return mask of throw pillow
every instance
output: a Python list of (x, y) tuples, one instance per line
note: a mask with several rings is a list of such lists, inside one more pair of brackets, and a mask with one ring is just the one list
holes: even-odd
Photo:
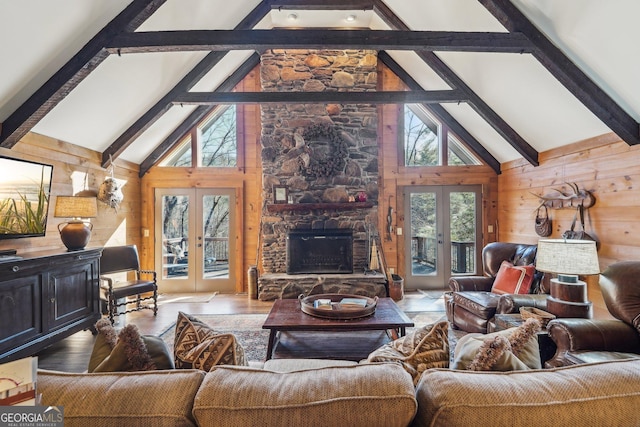
[(531, 265), (525, 266), (515, 266), (507, 261), (503, 261), (497, 274), (491, 290), (491, 292), (499, 294), (529, 294), (535, 271), (535, 266)]
[(489, 334), (482, 334), (476, 333), (468, 334), (461, 338), (456, 346), (454, 358), (451, 368), (461, 370), (469, 369), (476, 370), (511, 371), (515, 370), (542, 369), (538, 342), (536, 333), (540, 330), (540, 323), (536, 319), (530, 318), (521, 326)]
[(97, 335), (89, 362), (88, 372), (109, 372), (138, 371), (162, 369), (174, 369), (174, 363), (166, 344), (158, 337), (140, 335), (137, 326), (132, 324), (125, 326), (117, 335), (115, 330), (108, 319), (101, 319), (96, 324)]
[(432, 325), (427, 325), (383, 346), (370, 354), (367, 359), (368, 362), (385, 362), (390, 361), (399, 363), (413, 378), (414, 385), (418, 384), (421, 374), (426, 370), (432, 368), (448, 368), (450, 358), (448, 336), (448, 321), (443, 321)]
[(175, 330), (174, 355), (176, 368), (189, 369), (199, 369), (207, 372), (217, 365), (248, 365), (245, 356), (244, 349), (233, 334), (217, 332), (200, 320), (183, 312), (179, 312)]

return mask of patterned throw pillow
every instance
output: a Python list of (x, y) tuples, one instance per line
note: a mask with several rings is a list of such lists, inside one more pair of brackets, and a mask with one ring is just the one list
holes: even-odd
[(535, 271), (535, 266), (531, 265), (525, 266), (515, 266), (507, 261), (503, 261), (497, 274), (491, 290), (492, 293), (503, 294), (529, 294)]
[(174, 356), (176, 368), (189, 369), (199, 369), (207, 372), (216, 365), (248, 365), (243, 348), (234, 335), (229, 333), (220, 333), (210, 328), (207, 324), (192, 316), (179, 312), (175, 331)]
[(170, 369), (174, 368), (173, 359), (165, 343), (160, 338), (153, 336), (142, 336), (135, 325), (131, 324), (126, 326), (117, 334), (115, 330), (108, 319), (101, 319), (96, 324), (97, 335), (89, 362), (88, 372), (119, 372)]
[(542, 369), (537, 333), (540, 329), (540, 322), (530, 317), (523, 325), (505, 330), (488, 334), (470, 333), (461, 338), (456, 345), (454, 358), (451, 369), (464, 370), (477, 370), (508, 371), (538, 369)]
[(413, 378), (414, 385), (418, 384), (421, 374), (426, 370), (432, 368), (448, 368), (450, 358), (448, 336), (448, 321), (444, 321), (431, 325), (427, 325), (383, 346), (370, 354), (367, 360), (369, 362), (382, 362), (391, 361), (400, 363), (403, 367)]

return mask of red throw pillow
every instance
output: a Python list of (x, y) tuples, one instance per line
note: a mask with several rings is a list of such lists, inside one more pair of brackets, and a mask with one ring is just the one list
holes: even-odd
[(525, 266), (515, 266), (507, 261), (503, 261), (497, 274), (491, 292), (499, 294), (528, 294), (534, 277), (535, 266), (531, 265)]

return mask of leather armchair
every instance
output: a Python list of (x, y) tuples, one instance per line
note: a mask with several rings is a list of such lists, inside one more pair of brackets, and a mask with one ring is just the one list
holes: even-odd
[(552, 359), (546, 362), (547, 367), (563, 366), (584, 363), (633, 357), (640, 357), (640, 261), (627, 261), (611, 264), (600, 276), (599, 282), (604, 301), (610, 313), (615, 319), (574, 319), (562, 318), (551, 321), (547, 327), (550, 336), (557, 346), (556, 354)]
[(537, 251), (537, 245), (522, 244), (501, 242), (494, 242), (483, 247), (482, 256), (484, 276), (452, 276), (449, 281), (450, 292), (445, 293), (444, 299), (448, 319), (452, 327), (469, 332), (476, 332), (485, 333), (493, 329), (492, 319), (496, 313), (513, 313), (518, 312), (520, 306), (533, 306), (546, 310), (546, 294), (539, 295), (541, 273), (536, 273), (531, 289), (532, 294), (522, 295), (501, 295), (490, 292), (501, 265), (505, 260), (517, 266), (534, 264)]

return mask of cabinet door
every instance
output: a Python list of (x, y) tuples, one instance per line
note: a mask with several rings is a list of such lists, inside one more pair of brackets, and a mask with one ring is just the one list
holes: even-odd
[(0, 354), (19, 347), (43, 335), (43, 327), (41, 313), (42, 275), (38, 274), (0, 282)]
[(44, 302), (49, 305), (48, 327), (50, 331), (67, 325), (79, 320), (83, 320), (98, 312), (97, 304), (99, 297), (96, 281), (98, 266), (98, 260), (62, 264), (49, 272), (48, 279), (48, 301)]

